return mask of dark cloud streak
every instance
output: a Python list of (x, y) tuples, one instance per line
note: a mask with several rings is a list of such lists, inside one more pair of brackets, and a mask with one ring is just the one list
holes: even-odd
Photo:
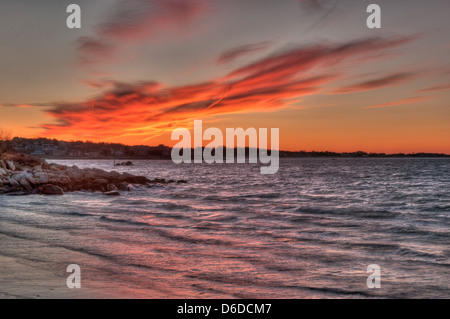
[(417, 74), (411, 73), (396, 73), (398, 74), (393, 74), (379, 78), (352, 85), (344, 87), (333, 92), (337, 94), (358, 92), (372, 90), (400, 84), (410, 80), (417, 76)]
[(266, 42), (262, 42), (254, 44), (248, 44), (240, 46), (237, 47), (226, 51), (221, 54), (216, 60), (218, 64), (226, 64), (231, 62), (245, 55), (247, 55), (255, 52), (264, 50), (268, 48), (271, 43), (272, 42), (264, 41)]

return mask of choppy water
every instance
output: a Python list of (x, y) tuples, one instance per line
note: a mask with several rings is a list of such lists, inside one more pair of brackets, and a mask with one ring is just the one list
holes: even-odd
[[(258, 166), (249, 164), (229, 165), (186, 164), (176, 165), (169, 161), (135, 161), (136, 166), (114, 169), (146, 176), (189, 180), (189, 184), (169, 185), (148, 189), (140, 188), (116, 198), (90, 193), (74, 193), (59, 197), (29, 196), (0, 198), (0, 255), (11, 257), (30, 266), (42, 268), (64, 278), (67, 265), (73, 262), (81, 266), (83, 288), (107, 289), (118, 297), (193, 298), (348, 298), (374, 297), (405, 298), (450, 298), (450, 159), (367, 159), (281, 159), (279, 172), (275, 175), (260, 175)], [(381, 289), (368, 289), (366, 267), (377, 263), (381, 268)], [(63, 164), (114, 170), (111, 161), (56, 161)], [(30, 289), (19, 274), (10, 274), (3, 282), (13, 281), (24, 290)]]

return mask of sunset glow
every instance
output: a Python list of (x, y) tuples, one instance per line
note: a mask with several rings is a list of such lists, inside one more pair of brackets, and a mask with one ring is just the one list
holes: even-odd
[[(217, 127), (280, 127), (280, 148), (287, 150), (311, 150), (389, 152), (435, 152), (450, 153), (450, 73), (447, 11), (450, 5), (443, 1), (428, 3), (416, 1), (413, 10), (401, 13), (401, 24), (395, 17), (403, 7), (388, 1), (379, 1), (385, 13), (382, 29), (368, 29), (365, 24), (365, 1), (342, 1), (339, 6), (321, 5), (315, 1), (244, 1), (154, 1), (78, 1), (83, 11), (83, 27), (78, 30), (67, 29), (63, 23), (66, 1), (50, 6), (48, 0), (34, 5), (33, 16), (13, 2), (1, 6), (15, 12), (14, 20), (6, 16), (6, 30), (0, 30), (1, 52), (0, 126), (13, 131), (14, 136), (117, 142), (133, 145), (174, 145), (170, 138), (171, 132), (178, 127), (192, 128), (193, 121), (198, 119)], [(419, 14), (426, 15), (434, 11), (433, 19), (415, 19)]]

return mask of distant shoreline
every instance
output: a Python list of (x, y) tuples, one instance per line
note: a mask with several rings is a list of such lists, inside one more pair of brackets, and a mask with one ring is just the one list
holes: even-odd
[[(320, 155), (312, 156), (280, 156), (280, 158), (306, 158), (321, 159), (325, 158), (334, 159), (361, 158), (359, 159), (450, 159), (450, 155), (444, 155), (432, 156), (434, 155), (426, 156), (407, 155), (401, 156), (392, 155), (384, 156), (318, 156)], [(101, 157), (97, 158), (83, 157), (59, 157), (43, 156), (42, 159), (49, 160), (108, 160), (113, 161), (115, 160), (118, 164), (122, 161), (126, 161), (133, 160), (131, 161), (147, 160), (151, 161), (156, 160), (164, 160), (171, 161), (171, 158), (133, 158), (129, 157), (125, 158), (105, 158)]]

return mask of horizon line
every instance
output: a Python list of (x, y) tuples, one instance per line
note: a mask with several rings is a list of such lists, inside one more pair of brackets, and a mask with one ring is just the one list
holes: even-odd
[[(359, 149), (354, 151), (338, 151), (326, 150), (322, 151), (314, 150), (303, 150), (278, 150), (279, 152), (294, 153), (325, 153), (344, 154), (348, 154), (363, 153), (369, 155), (409, 155), (417, 155), (421, 154), (438, 155), (450, 156), (450, 153), (436, 152), (426, 152), (422, 151), (410, 152), (370, 152)], [(10, 140), (12, 141), (17, 138), (20, 139), (35, 140), (42, 139), (51, 140), (55, 140), (59, 142), (70, 143), (75, 143), (79, 142), (83, 143), (102, 144), (118, 145), (130, 147), (136, 147), (143, 146), (152, 148), (162, 146), (167, 147), (172, 149), (174, 147), (163, 144), (155, 145), (136, 144), (134, 145), (121, 143), (101, 142), (96, 142), (88, 140), (83, 141), (81, 140), (75, 140), (67, 141), (54, 138), (42, 137), (31, 138), (25, 137), (16, 136)], [(209, 148), (222, 148), (226, 149), (227, 146), (220, 145)], [(235, 146), (234, 149), (241, 148), (250, 149), (251, 147), (247, 146), (243, 147), (239, 147)], [(206, 148), (206, 146), (202, 146), (202, 149)], [(191, 149), (195, 149), (195, 147), (191, 147)], [(261, 148), (257, 147), (256, 149), (258, 150)]]

